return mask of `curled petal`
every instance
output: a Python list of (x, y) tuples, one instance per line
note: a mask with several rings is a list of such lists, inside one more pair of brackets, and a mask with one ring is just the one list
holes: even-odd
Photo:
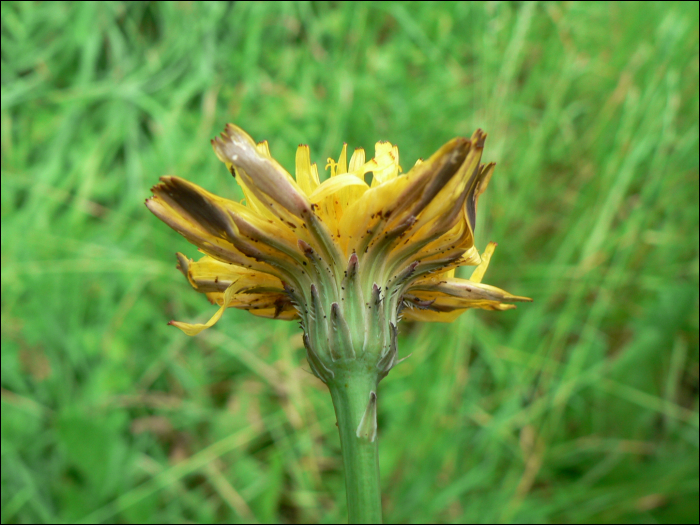
[[(242, 292), (234, 295), (227, 304), (227, 307), (245, 310), (257, 316), (268, 318), (286, 320), (293, 320), (299, 318), (298, 312), (288, 295), (284, 294), (266, 293), (254, 293)], [(212, 303), (222, 305), (226, 299), (225, 294), (221, 293), (208, 293), (207, 296)]]
[(248, 311), (254, 315), (265, 318), (280, 320), (288, 320), (290, 321), (299, 319), (299, 315), (296, 309), (292, 307), (280, 309), (276, 305), (275, 307), (255, 309), (249, 309)]
[(464, 160), (470, 146), (466, 139), (457, 138), (446, 144), (427, 161), (415, 167), (404, 176), (396, 177), (365, 192), (344, 214), (340, 224), (340, 230), (347, 233), (349, 240), (348, 249), (362, 253), (372, 240), (378, 238), (389, 229), (403, 223), (411, 216), (417, 217), (445, 184), (455, 175)]
[(490, 263), (491, 258), (495, 250), (497, 243), (491, 241), (487, 246), (484, 251), (481, 255), (481, 261), (477, 268), (476, 267), (469, 279), (469, 281), (476, 283), (481, 283), (485, 273)]
[[(513, 295), (499, 288), (480, 283), (488, 266), (496, 245), (490, 242), (481, 257), (481, 263), (474, 271), (471, 279), (459, 279), (445, 272), (437, 276), (419, 279), (411, 284), (404, 299), (409, 307), (405, 314), (406, 318), (419, 320), (450, 321), (467, 309), (476, 308), (495, 310), (505, 310), (515, 308), (512, 302), (532, 302), (530, 298)], [(433, 314), (425, 314), (413, 311), (410, 307), (422, 307), (418, 309), (433, 312)]]
[(462, 304), (461, 308), (469, 308), (468, 301), (477, 302), (481, 301), (502, 302), (532, 302), (530, 298), (512, 295), (505, 291), (495, 287), (481, 283), (496, 247), (496, 243), (491, 242), (483, 252), (479, 266), (475, 269), (470, 279), (462, 279), (443, 275), (420, 279), (411, 284), (409, 292), (424, 300), (428, 295), (435, 294), (428, 298), (444, 299), (445, 304)]
[[(199, 196), (203, 196), (207, 193), (197, 186), (175, 177), (161, 177), (162, 182), (153, 188), (154, 196), (146, 201), (146, 205), (151, 212), (206, 253), (217, 259), (243, 266), (250, 266), (256, 263), (239, 251), (232, 243), (229, 236), (231, 225), (230, 219), (226, 218), (222, 206), (217, 205), (210, 201), (203, 203), (204, 199), (195, 198), (191, 193), (204, 192)], [(182, 202), (193, 203), (190, 208), (183, 208), (176, 195), (178, 187), (184, 189), (184, 198)]]
[[(403, 318), (410, 321), (450, 323), (457, 319), (459, 316), (468, 310), (468, 308), (456, 308), (454, 309), (447, 307), (440, 309), (441, 305), (437, 305), (432, 309), (405, 308), (402, 313)], [(502, 311), (514, 309), (516, 305), (493, 303), (483, 303), (479, 305), (474, 305), (469, 308), (479, 308), (489, 310)]]
[(301, 231), (302, 226), (308, 230), (313, 240), (313, 245), (331, 262), (339, 258), (339, 252), (327, 228), (314, 212), (313, 208), (306, 195), (289, 173), (274, 160), (261, 154), (251, 137), (240, 128), (232, 124), (227, 124), (225, 132), (211, 141), (218, 158), (223, 161), (232, 173), (240, 175), (241, 180), (250, 192), (276, 217), (288, 224), (292, 231)]
[(495, 167), (495, 163), (492, 162), (488, 164), (479, 166), (479, 169), (472, 181), (470, 181), (469, 192), (466, 199), (466, 212), (472, 232), (474, 232), (476, 227), (476, 211), (478, 198), (485, 190), (493, 174)]
[(438, 281), (433, 279), (415, 281), (407, 291), (422, 300), (435, 300), (444, 304), (464, 308), (470, 308), (472, 303), (479, 303), (483, 301), (492, 302), (532, 302), (530, 298), (513, 295), (499, 288), (480, 283), (476, 283), (466, 279), (451, 278)]
[(309, 197), (310, 202), (317, 204), (325, 198), (338, 192), (348, 188), (357, 187), (362, 190), (362, 192), (366, 191), (369, 187), (363, 180), (352, 174), (346, 174), (338, 175), (328, 179), (321, 184)]
[(413, 235), (409, 232), (388, 255), (386, 266), (390, 274), (396, 269), (418, 260), (422, 263), (417, 276), (436, 270), (441, 264), (447, 267), (454, 265), (474, 265), (480, 262), (479, 255), (473, 244), (474, 239), (472, 231), (468, 224), (465, 211), (461, 201), (457, 201), (447, 213), (434, 219)]
[(223, 300), (220, 308), (207, 323), (201, 324), (192, 324), (175, 321), (171, 321), (167, 324), (175, 326), (180, 329), (186, 334), (192, 336), (199, 334), (202, 331), (216, 324), (223, 314), (224, 311), (235, 293), (236, 288), (236, 284), (234, 281), (227, 289), (223, 296)]
[(289, 276), (297, 272), (294, 260), (295, 240), (288, 232), (289, 228), (284, 226), (279, 221), (265, 220), (251, 212), (248, 208), (232, 201), (218, 197), (195, 185), (177, 177), (161, 177), (162, 182), (153, 188), (154, 197), (146, 202), (150, 210), (206, 253), (222, 261), (235, 264), (280, 276)]
[[(225, 238), (230, 237), (232, 223), (226, 211), (226, 200), (211, 193), (196, 185), (178, 177), (165, 176), (160, 178), (161, 182), (152, 188), (153, 195), (170, 208), (169, 213), (180, 216), (184, 220), (196, 226), (200, 229), (215, 237)], [(236, 204), (229, 201), (230, 205)]]
[(195, 290), (204, 293), (224, 293), (232, 284), (237, 283), (237, 293), (241, 293), (254, 291), (258, 293), (263, 292), (278, 294), (284, 293), (284, 285), (279, 279), (269, 274), (252, 270), (235, 265), (222, 262), (207, 256), (202, 257), (199, 261), (194, 261), (186, 257), (181, 253), (177, 253), (178, 267), (188, 280)]
[[(469, 219), (470, 210), (475, 210), (476, 198), (482, 192), (493, 171), (493, 163), (486, 166), (479, 164), (486, 136), (481, 130), (477, 130), (470, 139), (470, 147), (466, 157), (458, 171), (426, 206), (417, 217), (410, 230), (402, 234), (403, 238), (390, 255), (389, 269), (417, 260), (427, 262), (426, 258), (433, 258), (437, 261), (446, 261), (446, 266), (453, 263), (449, 261), (459, 261), (459, 265), (475, 263), (464, 261), (465, 257), (460, 257), (460, 251), (465, 254), (473, 249), (474, 229), (474, 221)], [(433, 265), (428, 265), (427, 269), (433, 272)], [(476, 263), (480, 262), (476, 254)], [(473, 259), (469, 254), (468, 259)]]
[(436, 194), (427, 204), (420, 214), (419, 219), (414, 228), (417, 232), (422, 226), (427, 226), (426, 232), (429, 237), (440, 231), (446, 231), (454, 225), (459, 217), (458, 209), (462, 207), (469, 194), (473, 193), (479, 171), (479, 164), (482, 154), (486, 134), (482, 130), (477, 130), (469, 141), (469, 147), (466, 157), (456, 173)]
[(254, 193), (259, 200), (267, 203), (272, 199), (293, 215), (299, 217), (310, 209), (310, 205), (303, 192), (288, 172), (275, 160), (260, 152), (252, 138), (240, 128), (232, 124), (228, 124), (224, 133), (212, 140), (212, 144), (219, 159), (226, 164), (228, 168), (234, 167), (241, 176), (249, 190)]
[(179, 328), (188, 335), (195, 335), (215, 324), (221, 317), (226, 307), (233, 307), (246, 310), (258, 316), (290, 320), (298, 317), (296, 310), (285, 290), (282, 282), (270, 275), (261, 272), (257, 272), (238, 266), (221, 262), (207, 256), (196, 262), (178, 253), (178, 267), (197, 291), (205, 293), (211, 302), (220, 305), (219, 309), (207, 323), (195, 324), (173, 321), (168, 323)]

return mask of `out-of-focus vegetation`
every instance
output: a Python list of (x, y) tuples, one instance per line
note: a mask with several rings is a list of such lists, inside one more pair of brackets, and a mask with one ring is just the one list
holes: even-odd
[(2, 412), (2, 522), (335, 522), (347, 515), (338, 439), (330, 398), (323, 384), (308, 373), (298, 326), (230, 310), (216, 327), (192, 339), (166, 324), (169, 319), (206, 320), (215, 309), (175, 271), (175, 250), (196, 257), (196, 249), (148, 213), (142, 202), (161, 174), (178, 174), (220, 195), (240, 199), (235, 185), (207, 142), (230, 120), (270, 143), (273, 155), (292, 170), (296, 145), (307, 142), (320, 166), (346, 142), (370, 150), (380, 138), (399, 145), (405, 169), (449, 139), (481, 127), (489, 133), (484, 159), (498, 161), (497, 172), (480, 204), (477, 246), (500, 242), (485, 281), (536, 301), (509, 312), (472, 311), (450, 325), (400, 325), (402, 355), (413, 354), (381, 383), (379, 413), (381, 463), (385, 519), (395, 522), (582, 522), (669, 523), (698, 522), (698, 3), (122, 3), (2, 2)]

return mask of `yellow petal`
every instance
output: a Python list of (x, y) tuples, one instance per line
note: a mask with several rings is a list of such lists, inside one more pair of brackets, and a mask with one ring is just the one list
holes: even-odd
[(310, 158), (310, 151), (308, 145), (300, 145), (297, 150), (296, 157), (296, 180), (302, 190), (309, 197), (319, 185), (318, 170), (312, 170)]
[(256, 148), (260, 154), (264, 157), (268, 159), (272, 159), (271, 152), (270, 154), (269, 144), (267, 140), (256, 143)]
[(467, 198), (465, 207), (466, 209), (470, 226), (474, 232), (475, 226), (477, 204), (479, 197), (485, 190), (493, 174), (495, 166), (493, 162), (479, 167), (479, 171), (470, 190), (470, 194)]
[(216, 292), (223, 293), (235, 282), (238, 288), (236, 293), (240, 293), (251, 289), (262, 290), (275, 293), (284, 293), (284, 286), (278, 278), (272, 275), (235, 265), (223, 263), (208, 256), (203, 257), (195, 262), (178, 253), (178, 259), (180, 267), (190, 283), (196, 290), (205, 293)]
[(378, 186), (374, 184), (347, 211), (343, 216), (340, 227), (342, 232), (346, 232), (349, 238), (348, 249), (363, 253), (371, 240), (380, 237), (388, 227), (403, 223), (412, 216), (417, 216), (435, 196), (448, 180), (456, 174), (467, 153), (469, 142), (461, 137), (448, 142), (426, 161), (415, 167), (407, 174), (395, 177)]
[(418, 322), (435, 322), (450, 323), (457, 319), (460, 315), (466, 311), (466, 309), (456, 310), (448, 312), (441, 312), (429, 310), (423, 310), (416, 308), (412, 309), (408, 308), (402, 312), (403, 319)]
[(337, 162), (335, 176), (347, 173), (347, 143), (344, 143), (340, 154)]
[[(336, 232), (338, 238), (342, 237), (338, 225), (348, 207), (361, 197), (364, 192), (368, 189), (368, 185), (364, 182), (364, 174), (371, 169), (365, 162), (364, 150), (360, 148), (356, 149), (351, 158), (348, 172), (346, 167), (347, 149), (347, 144), (344, 144), (337, 164), (332, 159), (328, 159), (329, 163), (327, 167), (331, 167), (331, 177), (322, 184), (325, 188), (319, 192), (317, 187), (317, 194), (312, 198), (312, 202), (319, 205), (320, 214), (331, 230)], [(343, 184), (339, 180), (336, 186), (330, 182), (343, 177)], [(348, 243), (344, 240), (338, 240), (343, 247)], [(353, 177), (354, 181), (346, 177)]]
[(428, 308), (407, 308), (403, 310), (402, 315), (404, 319), (415, 321), (430, 322), (452, 322), (463, 313), (470, 309), (478, 308), (487, 310), (500, 311), (515, 309), (516, 305), (500, 303), (496, 301), (473, 301), (467, 306), (451, 300), (446, 300), (443, 298), (437, 298)]
[(473, 235), (466, 218), (466, 211), (462, 208), (453, 208), (451, 215), (455, 213), (461, 217), (455, 225), (445, 232), (441, 226), (451, 224), (453, 218), (449, 214), (443, 218), (436, 219), (427, 225), (417, 234), (411, 236), (409, 231), (402, 242), (389, 252), (384, 266), (388, 273), (392, 274), (412, 263), (420, 261), (419, 265), (416, 269), (415, 277), (428, 273), (452, 270), (457, 267), (466, 265), (475, 266), (480, 263), (480, 258), (473, 242)]
[(499, 288), (485, 284), (473, 282), (466, 279), (452, 278), (438, 280), (434, 278), (418, 280), (411, 285), (409, 292), (424, 301), (434, 300), (439, 304), (444, 304), (452, 307), (469, 308), (473, 304), (484, 302), (532, 302), (531, 298), (513, 295)]
[(184, 195), (190, 196), (197, 195), (202, 198), (207, 192), (189, 182), (187, 186), (181, 184), (173, 186), (173, 181), (186, 182), (172, 177), (161, 177), (162, 183), (157, 185), (153, 188), (154, 196), (145, 202), (151, 212), (203, 251), (220, 260), (241, 265), (248, 266), (255, 263), (235, 248), (231, 242), (214, 232), (221, 231), (225, 232), (230, 225), (221, 204), (202, 207), (193, 206), (188, 210), (178, 204), (177, 188), (182, 189)]
[[(262, 154), (250, 136), (240, 128), (232, 124), (228, 124), (224, 133), (212, 140), (212, 145), (217, 155), (229, 168), (233, 166), (251, 192), (265, 204), (271, 206), (276, 213), (282, 211), (269, 200), (271, 199), (279, 204), (282, 208), (296, 217), (300, 217), (309, 211), (309, 204), (304, 194), (294, 179), (277, 161)], [(267, 150), (266, 146), (260, 149)]]
[(394, 146), (390, 142), (380, 141), (375, 144), (375, 155), (372, 161), (373, 182), (371, 186), (375, 187), (397, 177), (400, 170), (398, 147)]
[(350, 160), (348, 171), (355, 174), (364, 180), (364, 172), (358, 175), (356, 172), (360, 170), (365, 163), (365, 152), (363, 148), (356, 148)]
[(175, 321), (171, 321), (167, 324), (175, 326), (180, 329), (186, 334), (192, 336), (199, 334), (202, 331), (214, 325), (221, 317), (228, 304), (231, 300), (235, 292), (236, 284), (234, 281), (226, 291), (224, 295), (224, 299), (219, 309), (206, 324), (192, 324)]
[(462, 261), (459, 265), (470, 265), (474, 266), (480, 263), (480, 257), (473, 243), (473, 236), (464, 219), (454, 226), (444, 234), (440, 236), (435, 240), (424, 245), (425, 241), (419, 238), (418, 240), (412, 238), (407, 244), (408, 247), (420, 241), (420, 250), (414, 253), (412, 257), (406, 261), (411, 262), (414, 260), (427, 261), (453, 255), (461, 255)]
[(474, 178), (478, 172), (479, 163), (482, 155), (484, 141), (487, 135), (478, 129), (470, 140), (468, 154), (456, 174), (449, 180), (423, 209), (414, 227), (414, 231), (419, 232), (421, 227), (426, 226), (425, 233), (430, 234), (434, 227), (433, 221), (438, 223), (437, 230), (446, 231), (459, 219), (459, 214), (453, 214), (453, 223), (445, 223), (439, 219), (448, 215), (457, 206), (462, 207), (469, 191), (473, 189), (468, 185), (475, 185)]
[(235, 264), (280, 276), (276, 268), (289, 270), (295, 267), (293, 260), (298, 253), (297, 236), (292, 233), (289, 227), (276, 218), (267, 220), (241, 204), (218, 197), (191, 183), (175, 177), (161, 177), (162, 182), (153, 188), (154, 197), (146, 202), (150, 210), (206, 253), (223, 262)]
[(328, 196), (347, 188), (353, 187), (358, 187), (365, 190), (369, 188), (365, 182), (354, 175), (345, 173), (328, 179), (321, 184), (309, 197), (310, 202), (314, 203), (318, 203)]
[[(239, 293), (234, 295), (227, 305), (229, 307), (245, 310), (258, 316), (278, 319), (289, 320), (297, 318), (298, 314), (291, 301), (285, 293)], [(226, 304), (224, 294), (215, 292), (206, 294), (211, 302), (219, 305)]]
[(487, 246), (484, 251), (481, 255), (481, 262), (474, 271), (469, 279), (472, 282), (477, 283), (481, 283), (484, 275), (488, 267), (492, 256), (494, 252), (497, 245), (495, 242), (490, 242)]
[(294, 309), (285, 309), (280, 311), (274, 308), (266, 308), (262, 309), (252, 309), (248, 311), (257, 316), (265, 318), (281, 320), (294, 320), (299, 319), (299, 313)]

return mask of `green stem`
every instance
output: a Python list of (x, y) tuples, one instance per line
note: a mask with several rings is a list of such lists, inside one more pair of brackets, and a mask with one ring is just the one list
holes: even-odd
[(376, 412), (371, 409), (363, 424), (359, 438), (358, 429), (373, 394), (376, 409), (376, 396), (378, 379), (376, 374), (360, 367), (351, 367), (355, 370), (337, 371), (333, 380), (328, 384), (335, 409), (339, 430), (345, 473), (349, 520), (349, 524), (362, 523), (381, 523), (381, 502), (378, 454), (378, 441), (376, 435)]

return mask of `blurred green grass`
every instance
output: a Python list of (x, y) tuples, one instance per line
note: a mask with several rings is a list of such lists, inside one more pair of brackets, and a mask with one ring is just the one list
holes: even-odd
[(258, 140), (269, 139), (273, 155), (291, 169), (296, 145), (308, 142), (319, 165), (345, 142), (370, 149), (380, 138), (399, 144), (404, 166), (428, 155), (448, 139), (483, 127), (489, 134), (485, 156), (499, 165), (480, 206), (477, 246), (500, 242), (486, 281), (536, 301), (509, 313), (469, 312), (453, 325), (400, 325), (402, 355), (414, 354), (381, 383), (379, 413), (381, 463), (385, 518), (391, 522), (690, 523), (698, 520), (698, 3), (119, 3), (2, 3), (2, 160), (2, 522), (337, 522), (346, 514), (338, 438), (330, 399), (322, 384), (308, 373), (298, 326), (229, 310), (216, 328), (190, 339), (165, 322), (208, 318), (213, 308), (174, 269), (176, 250), (194, 256), (197, 251), (147, 212), (142, 202), (160, 174), (181, 175), (219, 194), (238, 199), (235, 186), (207, 143), (228, 121), (240, 124)]

